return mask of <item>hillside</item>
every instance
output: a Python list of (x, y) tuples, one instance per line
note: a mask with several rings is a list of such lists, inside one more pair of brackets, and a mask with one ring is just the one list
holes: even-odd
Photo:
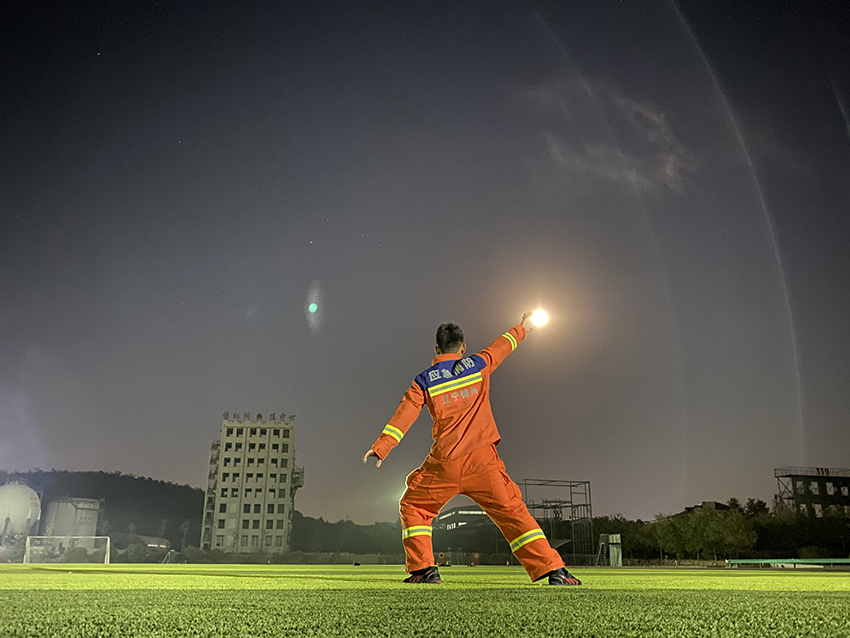
[(136, 534), (165, 537), (170, 540), (174, 548), (179, 549), (186, 545), (199, 545), (200, 525), (204, 500), (204, 491), (198, 488), (115, 472), (37, 470), (21, 473), (10, 473), (0, 470), (0, 484), (10, 480), (22, 481), (43, 494), (43, 502), (59, 497), (70, 497), (103, 499), (104, 503), (100, 518), (99, 533), (103, 534), (133, 530)]

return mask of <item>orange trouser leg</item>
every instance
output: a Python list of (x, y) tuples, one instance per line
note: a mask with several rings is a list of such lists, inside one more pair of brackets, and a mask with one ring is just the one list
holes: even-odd
[(459, 479), (458, 464), (450, 462), (440, 463), (429, 456), (420, 468), (411, 473), (406, 480), (407, 487), (400, 501), (400, 513), (402, 525), (402, 537), (406, 560), (406, 570), (410, 572), (428, 567), (434, 564), (434, 559), (431, 538), (431, 521), (448, 501), (459, 493)]
[(551, 547), (537, 521), (531, 516), (522, 500), (519, 488), (507, 475), (504, 464), (492, 446), (470, 454), (464, 466), (461, 492), (469, 497), (481, 507), (499, 528), (509, 543), (514, 554), (525, 569), (532, 581), (536, 581), (551, 571), (566, 566), (558, 553)]

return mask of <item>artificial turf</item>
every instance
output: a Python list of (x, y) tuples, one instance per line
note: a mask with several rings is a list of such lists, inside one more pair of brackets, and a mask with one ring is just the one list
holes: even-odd
[(522, 569), (489, 567), (443, 569), (444, 585), (404, 585), (401, 567), (138, 565), (87, 566), (80, 565), (0, 565), (0, 636), (27, 637), (318, 636), (542, 636), (596, 637), (619, 636), (782, 636), (850, 637), (850, 573), (705, 570), (573, 569), (585, 584), (580, 587), (551, 587), (529, 583)]

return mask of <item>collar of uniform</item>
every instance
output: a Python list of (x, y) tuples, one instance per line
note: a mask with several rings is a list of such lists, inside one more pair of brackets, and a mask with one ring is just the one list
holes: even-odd
[(432, 365), (441, 362), (451, 360), (457, 360), (462, 359), (460, 355), (456, 353), (444, 353), (446, 354), (437, 355), (432, 361)]

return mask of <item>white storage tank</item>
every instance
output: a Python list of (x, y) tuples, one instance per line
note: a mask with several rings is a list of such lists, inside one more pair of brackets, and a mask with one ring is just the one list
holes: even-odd
[(83, 498), (57, 498), (47, 502), (41, 522), (41, 534), (45, 536), (95, 536), (101, 504), (99, 500)]
[(18, 483), (8, 483), (0, 487), (0, 545), (12, 537), (21, 536), (27, 536), (36, 532), (40, 516), (40, 500), (38, 494), (28, 486)]

